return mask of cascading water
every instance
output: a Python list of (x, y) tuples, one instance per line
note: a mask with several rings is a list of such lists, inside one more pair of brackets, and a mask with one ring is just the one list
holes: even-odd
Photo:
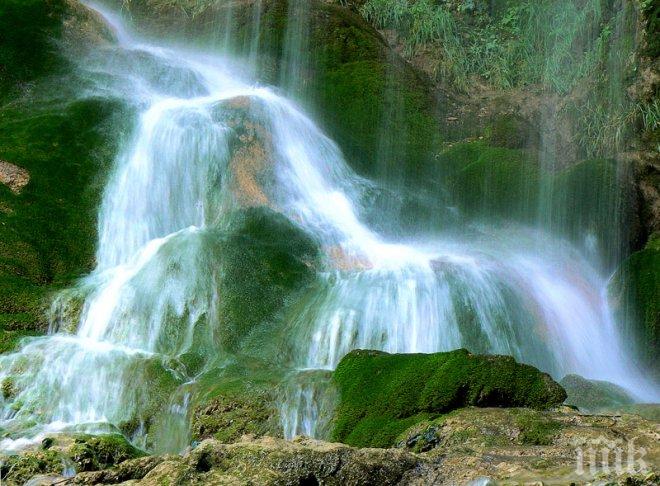
[[(193, 351), (209, 362), (223, 357), (217, 325), (220, 296), (213, 248), (218, 233), (228, 225), (229, 212), (245, 203), (236, 191), (241, 177), (230, 163), (232, 126), (226, 114), (239, 105), (269, 134), (273, 174), (249, 204), (266, 204), (300, 226), (318, 242), (326, 257), (316, 282), (286, 316), (287, 342), (295, 350), (281, 416), (287, 435), (318, 433), (319, 402), (327, 400), (310, 370), (331, 370), (350, 349), (370, 348), (396, 352), (436, 352), (464, 346), (476, 352), (509, 354), (560, 377), (570, 372), (621, 384), (642, 400), (660, 400), (658, 390), (643, 378), (623, 349), (605, 297), (606, 282), (570, 244), (553, 239), (543, 232), (517, 227), (468, 229), (463, 237), (435, 235), (408, 241), (390, 241), (363, 223), (362, 193), (376, 186), (352, 174), (339, 149), (295, 105), (271, 89), (257, 86), (241, 77), (236, 61), (140, 41), (124, 25), (121, 19), (97, 5), (91, 5), (115, 31), (116, 44), (99, 50), (85, 66), (86, 76), (94, 82), (93, 94), (122, 97), (137, 107), (139, 113), (133, 135), (119, 155), (100, 208), (97, 269), (74, 290), (84, 298), (76, 334), (57, 333), (27, 341), (19, 352), (0, 357), (0, 379), (12, 378), (17, 394), (2, 399), (2, 425), (9, 433), (0, 448), (10, 450), (51, 431), (76, 426), (98, 431), (144, 418), (165, 399), (171, 402), (163, 423), (184, 423), (195, 377), (186, 367), (184, 357)], [(169, 442), (156, 447), (181, 450), (187, 442), (184, 426)], [(140, 422), (132, 438), (142, 440), (146, 424)]]

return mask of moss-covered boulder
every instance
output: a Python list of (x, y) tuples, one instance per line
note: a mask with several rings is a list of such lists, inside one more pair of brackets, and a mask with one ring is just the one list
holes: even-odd
[(613, 411), (634, 403), (634, 399), (622, 388), (614, 384), (605, 381), (595, 380), (590, 380), (578, 375), (573, 374), (563, 377), (560, 383), (567, 393), (566, 404), (577, 407), (582, 411), (589, 412), (599, 412), (609, 410)]
[(543, 174), (535, 157), (524, 150), (494, 146), (478, 141), (457, 144), (439, 154), (436, 164), (438, 173), (452, 196), (452, 200), (467, 217), (488, 220), (505, 218), (521, 221), (529, 221), (537, 215), (537, 206)]
[(258, 325), (273, 319), (294, 294), (314, 279), (314, 264), (318, 254), (317, 244), (301, 229), (281, 214), (264, 207), (252, 207), (235, 213), (227, 237), (223, 239), (219, 246), (222, 273), (219, 283), (219, 291), (221, 296), (219, 313), (223, 344), (230, 348), (237, 346), (243, 338)]
[(28, 448), (15, 454), (2, 456), (2, 464), (0, 468), (0, 477), (4, 484), (15, 485), (23, 484), (35, 476), (44, 474), (57, 475), (73, 471), (79, 472), (86, 471), (94, 471), (114, 467), (127, 460), (145, 456), (143, 452), (133, 446), (120, 434), (93, 435), (81, 434), (68, 435), (64, 434), (58, 434), (44, 438), (41, 445)]
[(277, 391), (278, 383), (281, 378), (277, 373), (268, 373), (261, 370), (252, 370), (252, 372), (240, 373), (229, 371), (210, 372), (200, 379), (199, 393), (193, 403), (191, 429), (191, 437), (194, 442), (210, 438), (226, 443), (238, 442), (243, 435), (282, 437), (282, 432), (277, 404)]
[(658, 298), (660, 294), (660, 234), (655, 234), (643, 250), (634, 253), (623, 262), (610, 281), (609, 288), (610, 301), (616, 312), (620, 322), (626, 323), (623, 331), (627, 342), (631, 343), (644, 363), (651, 368), (656, 379), (660, 379), (660, 364), (657, 358), (660, 354), (660, 302)]
[(531, 366), (517, 363), (512, 357), (474, 355), (462, 349), (450, 352), (430, 354), (388, 354), (383, 352), (357, 350), (346, 355), (339, 364), (334, 374), (340, 395), (331, 438), (351, 445), (385, 447), (393, 445), (399, 434), (416, 423), (466, 406), (494, 407), (525, 407), (543, 409), (561, 404), (567, 396), (564, 390), (546, 374)]
[(81, 435), (74, 437), (74, 443), (64, 452), (76, 466), (76, 471), (90, 471), (108, 468), (127, 460), (142, 456), (145, 454), (132, 445), (120, 434), (92, 436), (94, 435)]

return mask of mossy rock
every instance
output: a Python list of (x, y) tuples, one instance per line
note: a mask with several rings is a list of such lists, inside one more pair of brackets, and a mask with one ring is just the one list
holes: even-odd
[(560, 382), (568, 394), (565, 404), (577, 407), (581, 410), (587, 412), (598, 412), (608, 410), (615, 410), (621, 407), (633, 404), (634, 400), (625, 390), (615, 384), (604, 381), (596, 380), (590, 380), (577, 375), (572, 374), (564, 377)]
[(97, 435), (80, 435), (75, 437), (73, 445), (66, 451), (66, 455), (75, 463), (77, 471), (93, 471), (103, 469), (114, 466), (124, 461), (146, 455), (144, 453), (132, 445), (121, 434)]
[(453, 201), (466, 216), (483, 220), (514, 219), (525, 222), (530, 221), (536, 217), (540, 190), (544, 175), (535, 156), (523, 150), (492, 146), (480, 141), (456, 144), (439, 155), (435, 164), (438, 174), (453, 197)]
[(58, 71), (62, 66), (63, 60), (57, 53), (53, 40), (59, 36), (62, 28), (62, 20), (66, 10), (66, 0), (4, 0), (0, 6), (0, 40), (0, 103), (5, 96), (10, 96), (20, 90), (21, 85), (37, 78)]
[(604, 245), (597, 249), (603, 261), (608, 268), (618, 262), (631, 246), (635, 234), (629, 223), (634, 220), (634, 187), (631, 175), (623, 165), (612, 159), (599, 158), (584, 160), (556, 173), (546, 184), (547, 192), (552, 206), (551, 223), (556, 232), (582, 244), (586, 236), (590, 235)]
[(123, 102), (98, 98), (80, 99), (78, 87), (83, 87), (61, 47), (74, 39), (78, 30), (102, 28), (79, 3), (68, 0), (6, 0), (0, 6), (0, 95), (0, 160), (16, 166), (29, 175), (29, 182), (18, 194), (0, 183), (0, 325), (6, 334), (1, 351), (10, 351), (17, 336), (44, 332), (47, 326), (43, 311), (50, 292), (61, 288), (91, 269), (94, 263), (94, 244), (96, 240), (96, 211), (100, 198), (103, 175), (114, 157), (118, 135), (122, 129), (126, 113)]
[(17, 485), (23, 484), (34, 476), (47, 474), (56, 475), (62, 474), (66, 468), (71, 467), (75, 468), (76, 472), (94, 471), (111, 468), (131, 459), (142, 457), (146, 454), (134, 447), (120, 434), (91, 435), (83, 434), (69, 435), (65, 434), (59, 434), (45, 438), (40, 446), (35, 446), (16, 454), (2, 457), (2, 466), (0, 466), (0, 476), (4, 484)]
[(538, 146), (539, 138), (539, 134), (528, 121), (517, 115), (513, 114), (498, 114), (491, 119), (485, 130), (485, 137), (488, 143), (493, 146), (514, 149), (518, 149), (529, 148)]
[(10, 161), (30, 172), (30, 181), (20, 194), (0, 190), (0, 203), (11, 209), (7, 212), (0, 212), (0, 324), (6, 329), (18, 329), (43, 332), (48, 328), (44, 312), (49, 294), (93, 268), (96, 236), (96, 208), (100, 200), (102, 175), (110, 165), (116, 148), (114, 139), (121, 124), (122, 104), (110, 100), (91, 99), (52, 105), (33, 100), (0, 107), (0, 159)]
[(634, 253), (623, 262), (610, 281), (608, 289), (611, 302), (620, 322), (624, 322), (625, 326), (623, 330), (626, 341), (632, 344), (641, 360), (650, 367), (655, 378), (660, 380), (660, 364), (657, 358), (660, 354), (660, 302), (658, 298), (660, 294), (660, 235), (656, 234), (652, 237), (643, 250)]
[(485, 449), (535, 445), (540, 446), (550, 445), (563, 427), (563, 422), (557, 419), (556, 414), (529, 409), (505, 408), (507, 409), (479, 408), (471, 407), (457, 410), (441, 416), (435, 419), (422, 421), (403, 432), (397, 439), (397, 446), (418, 453), (451, 450), (455, 452), (479, 453)]
[(511, 357), (473, 355), (463, 349), (445, 353), (425, 354), (389, 354), (382, 352), (357, 350), (346, 355), (339, 364), (334, 374), (340, 396), (340, 402), (336, 412), (331, 439), (357, 446), (387, 447), (393, 445), (398, 434), (417, 423), (469, 405), (484, 407), (524, 407), (544, 409), (561, 404), (567, 396), (564, 390), (546, 374), (529, 365), (519, 364)]
[(218, 387), (215, 392), (213, 397), (196, 406), (193, 412), (191, 431), (192, 440), (199, 441), (209, 438), (213, 438), (223, 443), (232, 443), (238, 441), (243, 435), (281, 437), (281, 428), (279, 424), (279, 415), (273, 390), (246, 380), (246, 383), (232, 383), (228, 382)]
[(58, 474), (62, 473), (64, 468), (61, 455), (58, 451), (44, 450), (35, 450), (16, 455), (6, 456), (2, 458), (2, 464), (0, 467), (0, 477), (4, 484), (13, 485), (20, 485), (24, 484), (34, 476), (42, 474), (54, 473)]
[(258, 325), (272, 320), (293, 294), (314, 280), (314, 263), (318, 256), (318, 245), (305, 232), (282, 215), (264, 207), (245, 209), (234, 214), (228, 235), (219, 245), (222, 274), (220, 281), (220, 292), (221, 296), (219, 313), (222, 331), (222, 344), (230, 348), (238, 346), (243, 338)]

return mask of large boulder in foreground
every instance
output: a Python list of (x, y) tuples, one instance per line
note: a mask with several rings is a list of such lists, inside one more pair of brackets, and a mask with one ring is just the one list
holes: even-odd
[(565, 390), (548, 375), (531, 366), (517, 363), (512, 357), (474, 355), (463, 349), (450, 352), (430, 354), (392, 354), (376, 351), (357, 350), (345, 355), (333, 375), (340, 394), (340, 402), (337, 409), (331, 439), (360, 447), (386, 447), (394, 445), (399, 434), (416, 423), (467, 406), (490, 407), (526, 407), (534, 409), (546, 409), (561, 404), (566, 398)]

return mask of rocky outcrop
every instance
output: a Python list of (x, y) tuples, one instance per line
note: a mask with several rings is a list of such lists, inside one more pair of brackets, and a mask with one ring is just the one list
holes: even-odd
[[(651, 485), (658, 480), (660, 452), (658, 445), (659, 424), (634, 415), (612, 416), (582, 415), (565, 407), (555, 411), (543, 412), (526, 409), (472, 408), (459, 410), (435, 420), (423, 422), (413, 427), (400, 436), (399, 447), (413, 451), (425, 451), (421, 455), (429, 460), (442, 462), (437, 469), (442, 484), (466, 484), (478, 478), (483, 478), (483, 484), (590, 484), (597, 479), (605, 484), (636, 484)], [(614, 452), (610, 452), (609, 459), (602, 455), (609, 443), (625, 449), (619, 473), (614, 468)], [(580, 453), (587, 455), (590, 448), (601, 453), (596, 459), (585, 459), (579, 470), (578, 459)], [(633, 452), (627, 457), (629, 446)], [(488, 477), (493, 483), (486, 483)]]
[(518, 364), (512, 357), (474, 355), (462, 349), (450, 352), (429, 354), (392, 354), (376, 351), (355, 350), (349, 353), (339, 363), (333, 377), (339, 390), (340, 400), (336, 410), (331, 438), (355, 446), (384, 447), (393, 446), (402, 432), (416, 423), (467, 406), (494, 407), (524, 407), (544, 409), (561, 404), (566, 397), (565, 391), (546, 374), (529, 365)]
[[(441, 135), (435, 115), (445, 104), (436, 102), (442, 95), (433, 93), (427, 80), (392, 51), (380, 34), (359, 15), (342, 6), (318, 0), (300, 3), (283, 0), (243, 0), (235, 2), (202, 2), (129, 0), (121, 3), (151, 35), (178, 36), (182, 39), (194, 38), (257, 60), (255, 66), (262, 80), (294, 92), (297, 98), (307, 100), (315, 117), (347, 154), (349, 162), (362, 173), (373, 176), (424, 181), (419, 171), (430, 161)], [(218, 25), (222, 26), (223, 36), (218, 39)], [(390, 136), (397, 133), (396, 141)]]
[[(633, 415), (605, 416), (584, 416), (566, 407), (551, 413), (526, 409), (466, 408), (436, 419), (423, 421), (405, 431), (394, 449), (363, 449), (299, 437), (291, 441), (269, 437), (244, 436), (230, 445), (211, 439), (204, 440), (180, 456), (168, 455), (129, 458), (122, 454), (108, 456), (114, 463), (98, 470), (76, 471), (74, 476), (63, 477), (61, 456), (54, 460), (58, 446), (57, 438), (44, 441), (48, 448), (22, 452), (13, 462), (34, 464), (37, 457), (43, 459), (42, 466), (32, 469), (32, 477), (26, 468), (20, 469), (20, 479), (33, 477), (31, 484), (73, 484), (190, 485), (194, 484), (275, 485), (325, 484), (332, 485), (394, 485), (465, 484), (477, 480), (508, 484), (524, 484), (541, 481), (545, 484), (586, 484), (596, 480), (615, 485), (657, 485), (660, 450), (658, 443), (659, 425)], [(614, 456), (583, 457), (582, 469), (578, 469), (578, 451), (606, 447), (611, 443), (625, 447), (622, 467), (614, 468)], [(18, 476), (3, 467), (3, 479), (8, 485), (18, 484)], [(78, 464), (69, 461), (69, 472)], [(634, 457), (627, 457), (629, 444)]]

